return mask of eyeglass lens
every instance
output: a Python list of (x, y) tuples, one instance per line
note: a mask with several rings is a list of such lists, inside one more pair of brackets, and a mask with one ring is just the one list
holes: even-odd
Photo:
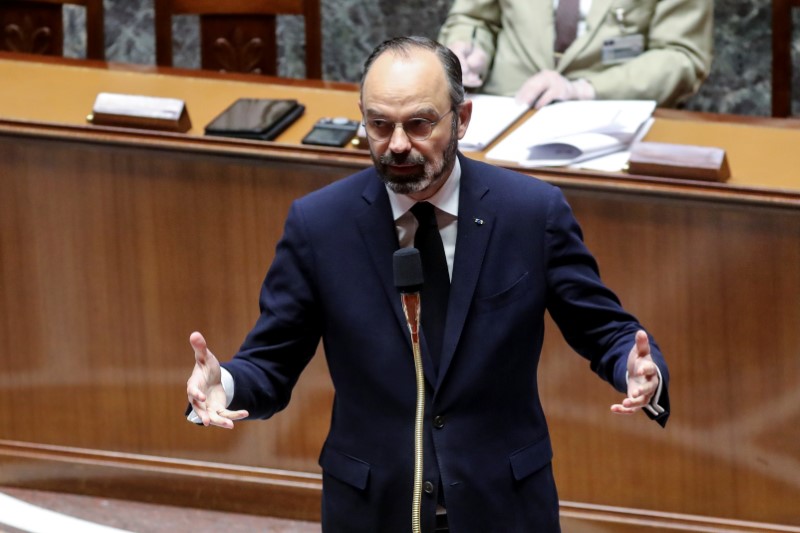
[[(432, 133), (433, 129), (450, 111), (435, 121), (422, 118), (412, 118), (402, 123), (402, 127), (408, 137), (419, 141), (428, 139)], [(375, 140), (384, 141), (388, 139), (392, 136), (397, 125), (398, 124), (384, 119), (368, 119), (365, 124), (366, 131), (369, 136)]]

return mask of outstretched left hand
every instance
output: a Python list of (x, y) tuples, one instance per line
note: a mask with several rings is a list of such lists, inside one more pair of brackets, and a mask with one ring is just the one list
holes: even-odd
[(648, 336), (645, 331), (639, 330), (636, 334), (635, 343), (629, 354), (627, 365), (628, 379), (627, 397), (619, 404), (611, 405), (611, 411), (618, 414), (632, 414), (649, 404), (659, 385), (659, 375), (655, 364), (652, 358)]

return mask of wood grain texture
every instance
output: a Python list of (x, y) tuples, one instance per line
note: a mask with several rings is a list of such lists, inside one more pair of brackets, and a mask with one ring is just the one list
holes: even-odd
[[(212, 505), (231, 510), (313, 519), (318, 510), (319, 470), (316, 458), (327, 431), (333, 392), (321, 352), (302, 376), (289, 408), (269, 421), (238, 424), (234, 432), (195, 427), (184, 420), (185, 384), (193, 363), (188, 334), (200, 329), (221, 359), (233, 354), (256, 318), (258, 291), (292, 200), (370, 164), (367, 155), (351, 150), (315, 150), (288, 143), (256, 143), (38, 122), (0, 119), (0, 406), (0, 484), (142, 499), (154, 491), (161, 504)], [(534, 173), (560, 186), (569, 199), (606, 282), (658, 340), (671, 366), (673, 414), (665, 431), (643, 417), (614, 417), (607, 408), (619, 399), (562, 340), (550, 322), (539, 378), (554, 440), (555, 470), (566, 524), (583, 520), (580, 531), (631, 531), (627, 525), (672, 520), (666, 528), (701, 531), (798, 531), (800, 522), (800, 352), (800, 191), (787, 187), (771, 188), (757, 175), (750, 182), (708, 186), (671, 180), (601, 175), (551, 169)], [(768, 143), (776, 133), (770, 128), (752, 125), (752, 144)], [(715, 126), (735, 137), (742, 125), (720, 122)], [(323, 115), (324, 104), (310, 101), (311, 120)], [(728, 520), (765, 524), (732, 526)], [(663, 123), (678, 132), (681, 121)]]
[(30, 54), (41, 54), (53, 56), (61, 56), (64, 48), (63, 17), (63, 5), (81, 6), (85, 10), (86, 58), (101, 60), (105, 58), (104, 27), (104, 9), (102, 0), (5, 0), (0, 6), (0, 51)]

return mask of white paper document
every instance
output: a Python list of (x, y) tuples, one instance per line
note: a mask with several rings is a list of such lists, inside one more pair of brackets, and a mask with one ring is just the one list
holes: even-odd
[(655, 101), (627, 100), (607, 100), (603, 101), (571, 101), (552, 104), (539, 110), (528, 120), (486, 154), (486, 158), (511, 162), (527, 167), (546, 166), (571, 166), (603, 156), (627, 150), (633, 141), (642, 136), (651, 123), (650, 119), (656, 105)]
[(469, 96), (469, 100), (473, 101), (473, 108), (471, 120), (464, 138), (459, 141), (459, 148), (463, 151), (479, 151), (484, 149), (507, 129), (530, 108), (525, 104), (517, 103), (514, 97), (478, 94)]

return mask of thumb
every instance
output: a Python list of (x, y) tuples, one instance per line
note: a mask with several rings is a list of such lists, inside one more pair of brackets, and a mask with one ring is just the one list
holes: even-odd
[(206, 340), (200, 332), (195, 331), (190, 336), (189, 340), (191, 345), (192, 345), (197, 363), (201, 364), (205, 363), (210, 353), (207, 347)]
[(637, 331), (635, 340), (637, 353), (639, 357), (644, 357), (650, 354), (650, 350), (649, 339), (647, 333), (643, 330)]
[(480, 73), (484, 71), (488, 63), (488, 56), (482, 48), (475, 46), (471, 54), (467, 57), (466, 62), (470, 70)]
[(468, 48), (468, 44), (462, 41), (458, 41), (449, 45), (449, 49), (457, 56), (462, 66), (462, 70), (466, 65), (466, 60)]

